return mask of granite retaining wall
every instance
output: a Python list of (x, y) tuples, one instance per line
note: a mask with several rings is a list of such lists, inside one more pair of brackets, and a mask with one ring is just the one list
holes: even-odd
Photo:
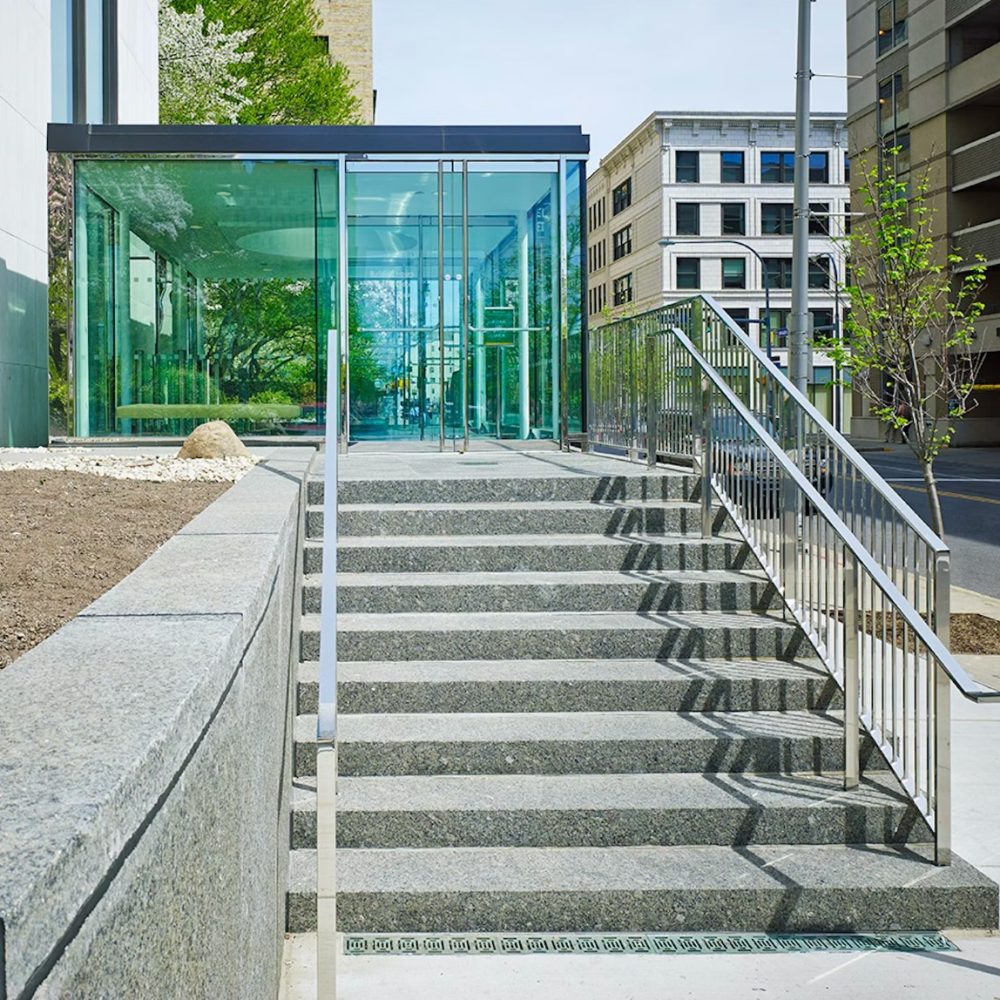
[(273, 450), (264, 461), (151, 556), (142, 566), (43, 643), (0, 672), (0, 998), (274, 998), (279, 981), (288, 857), (288, 812), (295, 624), (298, 614), (297, 567), (306, 474), (314, 451), (304, 447)]

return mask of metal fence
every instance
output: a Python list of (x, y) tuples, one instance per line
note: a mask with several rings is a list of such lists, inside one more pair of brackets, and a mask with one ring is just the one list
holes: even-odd
[(702, 528), (712, 533), (711, 500), (716, 496), (783, 597), (788, 610), (845, 692), (845, 785), (857, 785), (859, 773), (859, 723), (866, 730), (933, 831), (938, 863), (947, 863), (950, 856), (950, 684), (973, 700), (1000, 698), (1000, 694), (972, 681), (948, 650), (950, 555), (946, 547), (824, 417), (797, 391), (767, 355), (707, 297), (697, 297), (609, 324), (591, 332), (588, 445), (625, 452), (632, 460), (693, 462), (702, 476)]

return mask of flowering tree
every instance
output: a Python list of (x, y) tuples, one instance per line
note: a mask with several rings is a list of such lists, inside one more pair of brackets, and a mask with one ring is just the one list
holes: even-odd
[(823, 345), (848, 375), (852, 387), (889, 431), (899, 431), (919, 463), (928, 496), (933, 531), (942, 536), (944, 527), (933, 461), (952, 441), (956, 423), (976, 406), (972, 391), (984, 355), (977, 346), (975, 325), (985, 306), (977, 299), (984, 283), (985, 267), (980, 263), (971, 264), (952, 250), (941, 256), (935, 246), (932, 209), (927, 205), (928, 173), (909, 183), (897, 176), (898, 149), (881, 149), (878, 162), (862, 169), (861, 186), (866, 215), (846, 239), (854, 282), (847, 287), (852, 309), (845, 323), (845, 339)]
[(190, 12), (177, 11), (169, 0), (160, 0), (159, 23), (160, 121), (166, 124), (228, 124), (237, 122), (241, 111), (249, 102), (246, 79), (239, 73), (240, 66), (252, 59), (252, 53), (242, 49), (254, 34), (252, 29), (225, 32), (222, 21), (207, 21), (203, 7), (199, 4)]

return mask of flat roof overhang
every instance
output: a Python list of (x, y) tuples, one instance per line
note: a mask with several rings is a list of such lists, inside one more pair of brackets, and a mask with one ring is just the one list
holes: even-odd
[(48, 152), (80, 155), (97, 154), (228, 154), (289, 155), (388, 154), (495, 155), (514, 154), (555, 155), (583, 158), (589, 153), (590, 139), (579, 126), (368, 126), (114, 125), (48, 124)]

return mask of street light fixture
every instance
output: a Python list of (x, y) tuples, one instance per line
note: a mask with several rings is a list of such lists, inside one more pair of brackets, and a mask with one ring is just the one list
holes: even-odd
[(769, 282), (767, 270), (763, 257), (748, 243), (738, 240), (724, 237), (718, 238), (713, 237), (697, 238), (678, 238), (674, 237), (659, 239), (658, 244), (662, 247), (667, 247), (689, 243), (696, 244), (714, 244), (723, 243), (741, 246), (748, 251), (760, 262), (765, 300), (765, 314), (764, 325), (766, 333), (766, 349), (770, 356), (771, 345), (771, 318)]

